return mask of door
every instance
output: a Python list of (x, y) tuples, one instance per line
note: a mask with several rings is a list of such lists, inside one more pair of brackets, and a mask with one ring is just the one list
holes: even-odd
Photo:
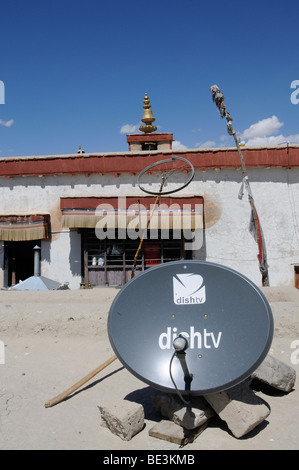
[(34, 275), (34, 252), (33, 248), (39, 243), (36, 239), (31, 241), (16, 241), (5, 242), (5, 287), (10, 287)]

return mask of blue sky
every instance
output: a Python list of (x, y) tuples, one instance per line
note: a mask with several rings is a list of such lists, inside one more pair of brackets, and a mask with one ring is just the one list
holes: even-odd
[(299, 14), (298, 0), (207, 1), (193, 0), (112, 0), (108, 1), (84, 0), (2, 0), (0, 8), (0, 82), (0, 112), (0, 157), (31, 155), (69, 154), (77, 151), (79, 144), (87, 152), (104, 152), (127, 151), (126, 132), (137, 132), (142, 118), (144, 93), (148, 93), (159, 132), (173, 132), (176, 148), (234, 146), (233, 138), (226, 133), (226, 121), (221, 119), (209, 93), (209, 87), (216, 83), (225, 95), (226, 107), (232, 116), (235, 130), (248, 145), (278, 144), (287, 140), (299, 145), (299, 62), (298, 58), (299, 36), (298, 20)]

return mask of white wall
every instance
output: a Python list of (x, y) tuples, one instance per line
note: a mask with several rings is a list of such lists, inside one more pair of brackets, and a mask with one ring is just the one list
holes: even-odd
[[(74, 177), (61, 176), (0, 178), (1, 195), (0, 213), (47, 212), (51, 213), (51, 222), (52, 236), (50, 241), (43, 239), (41, 249), (41, 275), (60, 282), (69, 282), (71, 288), (78, 288), (81, 280), (81, 241), (77, 230), (62, 230), (60, 224), (60, 197), (95, 197), (143, 195), (137, 185), (135, 176), (121, 175), (117, 178), (112, 175), (91, 175), (87, 177), (79, 175)], [(206, 244), (199, 257), (194, 252), (194, 258), (201, 258), (204, 252), (207, 261), (222, 264), (237, 270), (254, 281), (258, 285), (262, 285), (257, 258), (258, 248), (248, 229), (250, 214), (250, 207), (246, 192), (241, 200), (237, 199), (242, 179), (242, 173), (236, 169), (223, 169), (218, 170), (196, 171), (195, 178), (187, 188), (175, 194), (175, 197), (193, 195), (204, 196), (207, 223), (203, 239)], [(269, 168), (271, 169), (249, 169), (248, 174), (253, 195), (265, 238), (268, 257), (270, 285), (294, 285), (294, 268), (292, 263), (299, 262), (299, 178), (299, 169)], [(3, 257), (0, 251), (0, 261), (3, 268)], [(212, 206), (212, 218), (208, 217)], [(0, 283), (4, 274), (0, 271)]]
[[(299, 195), (299, 169), (288, 169), (274, 168), (272, 169), (254, 169), (248, 171), (250, 185), (264, 235), (266, 245), (269, 270), (270, 285), (294, 285), (294, 266), (291, 264), (299, 261), (299, 207), (297, 202)], [(206, 172), (204, 185), (207, 192), (217, 198), (221, 207), (221, 216), (217, 222), (206, 230), (206, 241), (207, 261), (217, 262), (235, 269), (253, 280), (257, 285), (261, 285), (261, 277), (257, 260), (258, 248), (248, 229), (250, 217), (250, 206), (247, 193), (245, 192), (242, 200), (237, 199), (241, 184), (242, 176), (237, 170), (222, 170), (215, 176), (212, 171)], [(238, 182), (231, 180), (239, 174)]]
[(46, 277), (61, 283), (62, 284), (68, 282), (71, 289), (75, 289), (80, 287), (81, 277), (81, 237), (77, 230), (63, 230), (52, 243), (50, 240), (42, 240), (41, 247), (41, 274)]

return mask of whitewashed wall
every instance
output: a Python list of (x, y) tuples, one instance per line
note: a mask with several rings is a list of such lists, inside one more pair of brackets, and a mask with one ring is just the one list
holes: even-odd
[[(60, 282), (69, 282), (70, 288), (78, 288), (81, 280), (81, 240), (77, 230), (62, 230), (60, 224), (60, 197), (75, 197), (142, 196), (136, 182), (136, 177), (122, 174), (118, 177), (93, 175), (88, 176), (82, 175), (70, 177), (60, 176), (0, 178), (1, 195), (0, 214), (30, 212), (50, 212), (52, 236), (50, 241), (43, 239), (41, 247), (41, 275)], [(176, 193), (176, 197), (191, 195), (204, 196), (206, 211), (212, 203), (213, 219), (207, 218), (207, 224), (203, 238), (204, 246), (194, 257), (221, 264), (235, 269), (248, 277), (258, 285), (262, 285), (257, 258), (258, 248), (249, 231), (250, 207), (246, 192), (241, 200), (237, 199), (242, 179), (242, 173), (235, 169), (222, 169), (217, 170), (197, 171), (193, 182), (181, 192)], [(264, 234), (268, 256), (270, 286), (294, 285), (294, 263), (299, 263), (299, 169), (268, 168), (270, 169), (252, 169), (248, 171), (252, 191)], [(0, 282), (3, 286), (3, 249), (1, 244), (0, 249)]]

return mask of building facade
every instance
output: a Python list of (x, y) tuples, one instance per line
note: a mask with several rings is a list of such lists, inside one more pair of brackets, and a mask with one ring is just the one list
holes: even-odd
[[(249, 231), (251, 211), (247, 196), (240, 196), (245, 181), (237, 148), (173, 150), (173, 133), (156, 133), (155, 120), (146, 93), (140, 133), (127, 135), (128, 152), (87, 154), (80, 148), (75, 154), (44, 156), (5, 158), (0, 159), (0, 288), (9, 288), (33, 276), (41, 276), (74, 289), (84, 286), (121, 286), (138, 273), (159, 264), (184, 259), (202, 260), (225, 265), (242, 273), (258, 285), (264, 284), (257, 257), (266, 247), (269, 279), (269, 285), (294, 285), (299, 288), (299, 146), (282, 146), (267, 148), (246, 148), (242, 151), (265, 243), (262, 248)], [(140, 175), (144, 175), (147, 191), (140, 183)]]
[[(156, 264), (182, 259), (198, 259), (218, 263), (235, 269), (260, 286), (261, 276), (257, 259), (258, 247), (249, 231), (250, 209), (246, 193), (241, 200), (238, 196), (243, 179), (238, 153), (234, 148), (182, 150), (172, 150), (173, 134), (145, 133), (127, 136), (128, 152), (87, 154), (80, 149), (77, 153), (66, 155), (6, 158), (0, 160), (1, 199), (0, 204), (0, 287), (10, 287), (33, 275), (34, 247), (39, 246), (41, 254), (40, 274), (61, 283), (68, 282), (71, 289), (79, 288), (80, 284), (96, 286), (107, 285), (122, 285), (129, 280), (135, 263), (135, 274)], [(270, 286), (295, 285), (299, 259), (299, 146), (288, 146), (266, 148), (246, 148), (242, 150), (251, 187), (266, 243)], [(148, 165), (178, 155), (192, 163), (195, 171), (192, 182), (180, 191), (161, 197), (152, 218), (148, 223), (156, 198), (141, 191), (137, 183), (138, 174)], [(135, 260), (142, 236), (144, 241)]]

